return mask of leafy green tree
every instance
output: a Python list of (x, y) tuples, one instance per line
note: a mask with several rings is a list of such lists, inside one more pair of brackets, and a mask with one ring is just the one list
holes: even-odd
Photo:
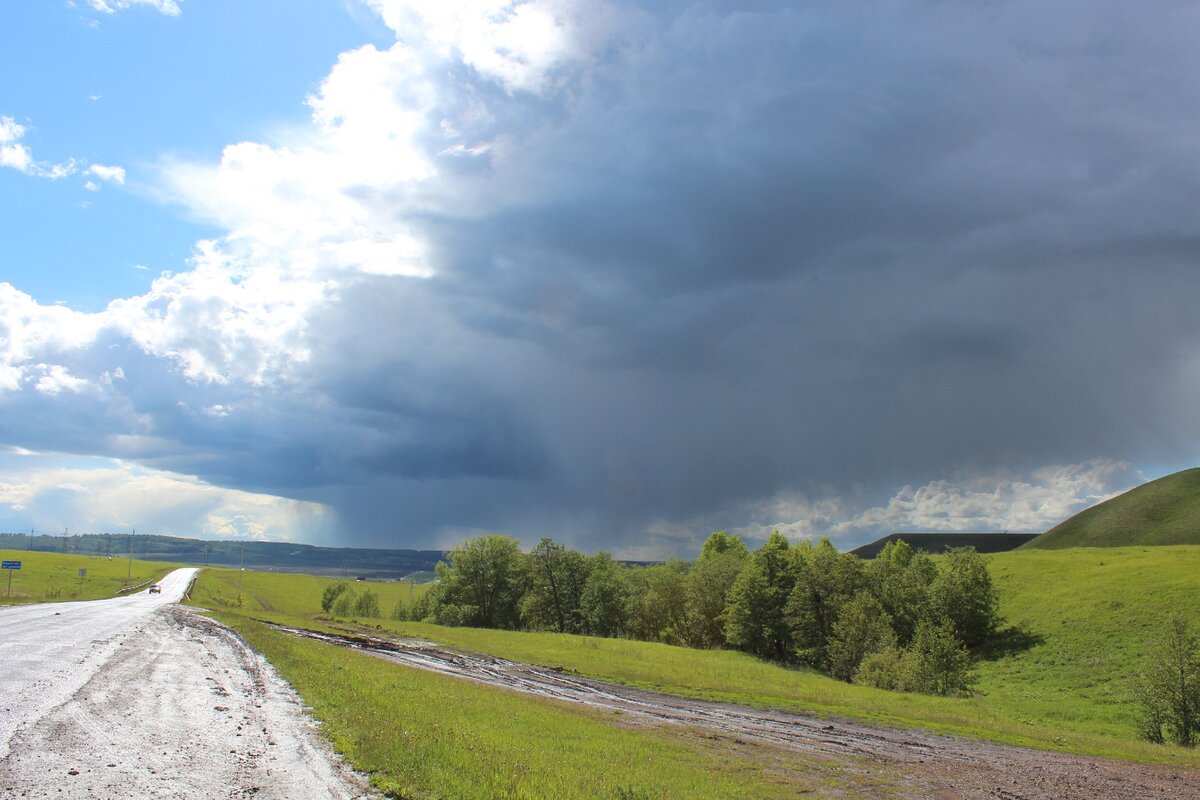
[(707, 648), (723, 647), (725, 643), (726, 609), (729, 593), (749, 556), (749, 552), (737, 537), (731, 537), (741, 546), (719, 548), (706, 548), (688, 570), (686, 581), (687, 616), (690, 622), (688, 644), (694, 647)]
[(583, 629), (582, 595), (588, 578), (589, 562), (582, 554), (554, 542), (544, 537), (525, 559), (526, 571), (525, 589), (520, 605), (522, 619), (528, 627), (562, 632), (577, 633)]
[(610, 553), (602, 552), (591, 557), (588, 575), (580, 600), (581, 612), (587, 632), (594, 635), (611, 637), (624, 635), (627, 627), (626, 608), (629, 592), (623, 568), (611, 559)]
[(787, 661), (791, 653), (789, 627), (785, 618), (785, 607), (795, 583), (795, 571), (788, 541), (776, 530), (745, 564), (729, 590), (725, 630), (727, 641), (733, 646), (764, 658)]
[(339, 582), (326, 586), (323, 592), (321, 603), (322, 612), (328, 613), (332, 610), (335, 603), (339, 596), (350, 588), (348, 583), (344, 582)]
[(795, 560), (795, 580), (785, 608), (787, 624), (790, 632), (794, 657), (819, 669), (829, 669), (829, 645), (834, 633), (834, 625), (842, 608), (864, 587), (861, 560), (852, 554), (840, 554), (825, 537), (814, 547), (800, 549)]
[(1195, 746), (1200, 738), (1200, 636), (1184, 618), (1173, 615), (1151, 649), (1144, 669), (1134, 682), (1134, 698), (1140, 735), (1147, 740), (1160, 743), (1168, 740), (1185, 747)]
[(701, 560), (720, 555), (730, 554), (736, 557), (747, 557), (750, 553), (744, 541), (739, 537), (720, 530), (712, 533), (703, 543), (700, 556)]
[(338, 594), (332, 606), (332, 612), (335, 616), (342, 617), (350, 616), (353, 612), (357, 599), (354, 591), (348, 589)]
[(923, 619), (918, 625), (912, 642), (906, 653), (905, 659), (904, 682), (906, 690), (928, 694), (950, 695), (967, 693), (973, 681), (970, 656), (965, 646), (957, 637), (952, 623), (948, 619), (939, 624)]
[(973, 547), (948, 549), (944, 566), (930, 588), (931, 607), (936, 618), (950, 620), (957, 638), (968, 647), (979, 645), (994, 635), (999, 625), (998, 602), (986, 563)]
[(832, 629), (832, 636), (828, 645), (828, 653), (830, 672), (834, 677), (848, 681), (852, 679), (866, 656), (894, 647), (896, 643), (891, 618), (877, 599), (867, 591), (861, 591), (842, 607)]
[(887, 543), (878, 556), (864, 564), (864, 578), (868, 588), (880, 602), (891, 618), (898, 643), (906, 646), (912, 639), (918, 620), (931, 614), (930, 599), (931, 587), (938, 574), (936, 565), (927, 555), (914, 553), (906, 542), (900, 540)]
[(672, 560), (662, 564), (632, 570), (628, 576), (630, 588), (627, 610), (630, 633), (636, 638), (673, 644), (681, 644), (688, 639), (690, 622), (687, 611), (686, 579), (688, 568), (687, 563), (680, 560)]
[(449, 553), (450, 566), (440, 562), (437, 569), (441, 585), (434, 614), (435, 619), (443, 624), (457, 624), (480, 627), (515, 629), (520, 623), (519, 605), (523, 590), (523, 579), (526, 573), (523, 555), (515, 538), (494, 534), (469, 539)]
[(365, 590), (362, 594), (358, 596), (353, 606), (355, 615), (368, 618), (373, 618), (381, 616), (381, 611), (377, 596), (375, 593), (369, 590)]

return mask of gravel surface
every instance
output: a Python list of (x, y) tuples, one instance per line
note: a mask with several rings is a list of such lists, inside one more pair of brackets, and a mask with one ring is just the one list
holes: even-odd
[(926, 731), (886, 729), (842, 720), (819, 719), (800, 715), (683, 698), (585, 679), (561, 672), (474, 653), (447, 649), (428, 642), (325, 633), (275, 626), (283, 632), (353, 648), (405, 665), (451, 675), (491, 686), (621, 712), (626, 719), (695, 726), (714, 730), (725, 736), (763, 742), (801, 752), (814, 753), (898, 775), (917, 796), (951, 800), (1047, 800), (1063, 798), (1099, 798), (1103, 800), (1186, 800), (1200, 797), (1200, 774), (1190, 770), (1055, 753), (931, 733)]
[(4, 797), (105, 798), (351, 798), (368, 796), (365, 784), (336, 757), (305, 715), (297, 697), (263, 660), (225, 627), (176, 604), (194, 570), (178, 570), (163, 580), (164, 592), (100, 601), (13, 607), (0, 610), (3, 662), (0, 680), (0, 792)]

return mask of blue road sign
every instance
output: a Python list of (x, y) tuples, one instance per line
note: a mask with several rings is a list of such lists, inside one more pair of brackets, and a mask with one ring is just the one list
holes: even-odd
[(20, 570), (22, 565), (22, 561), (7, 561), (7, 560), (0, 563), (0, 568), (4, 569), (13, 570)]

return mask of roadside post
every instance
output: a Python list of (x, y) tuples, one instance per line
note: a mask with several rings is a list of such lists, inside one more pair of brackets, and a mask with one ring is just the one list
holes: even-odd
[(84, 579), (88, 573), (86, 568), (78, 568), (79, 584), (79, 596), (82, 600), (82, 588)]
[(12, 573), (16, 570), (20, 570), (22, 566), (22, 562), (18, 560), (5, 560), (1, 563), (4, 570), (8, 570), (8, 585), (7, 596), (11, 598)]

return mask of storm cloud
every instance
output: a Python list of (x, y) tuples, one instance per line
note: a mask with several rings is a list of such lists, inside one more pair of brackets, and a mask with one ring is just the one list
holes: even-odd
[(483, 529), (641, 555), (690, 552), (711, 528), (833, 536), (843, 546), (901, 526), (1037, 529), (1142, 477), (1138, 470), (1195, 461), (1200, 360), (1197, 197), (1200, 193), (1200, 10), (1190, 3), (739, 3), (623, 4), (588, 2), (487, 3), (455, 10), (378, 1), (370, 4), (398, 36), (395, 46), (345, 52), (312, 99), (313, 123), (269, 142), (231, 144), (218, 164), (162, 162), (161, 191), (186, 212), (228, 231), (144, 297), (117, 300), (102, 314), (64, 316), (9, 290), (0, 318), (8, 333), (2, 438), (18, 448), (120, 459), (224, 487), (319, 504), (327, 540), (390, 546), (444, 545)]

